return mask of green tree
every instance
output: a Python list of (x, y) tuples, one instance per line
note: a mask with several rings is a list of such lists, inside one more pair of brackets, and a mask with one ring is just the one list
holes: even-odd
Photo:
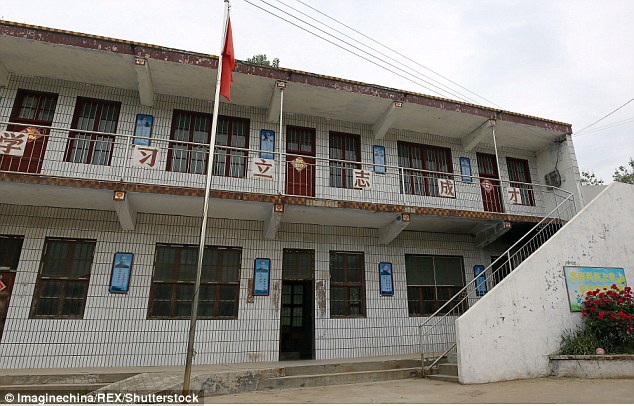
[(593, 172), (587, 171), (582, 171), (581, 174), (581, 184), (584, 185), (603, 185), (604, 181), (601, 179), (596, 177), (596, 176)]
[(619, 182), (625, 183), (634, 184), (634, 159), (630, 158), (629, 164), (629, 169), (625, 166), (619, 166), (615, 171), (613, 175), (613, 180)]
[(266, 54), (257, 54), (252, 57), (247, 59), (247, 62), (265, 66), (270, 66), (276, 68), (280, 67), (279, 66), (280, 62), (278, 58), (275, 58), (271, 61), (269, 61)]

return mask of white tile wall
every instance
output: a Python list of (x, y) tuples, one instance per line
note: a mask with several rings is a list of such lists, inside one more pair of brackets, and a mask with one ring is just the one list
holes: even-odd
[[(165, 172), (173, 109), (212, 113), (213, 102), (158, 94), (153, 108), (141, 106), (135, 91), (44, 78), (12, 75), (8, 88), (0, 88), (0, 120), (8, 121), (18, 88), (59, 93), (58, 103), (52, 126), (68, 128), (71, 124), (76, 98), (81, 96), (122, 102), (122, 107), (117, 132), (129, 135), (133, 133), (136, 114), (150, 114), (154, 116), (152, 144), (163, 148), (156, 171), (128, 166), (131, 147), (125, 139), (116, 140), (111, 166), (86, 165), (63, 161), (67, 140), (67, 132), (54, 130), (47, 148), (42, 173), (54, 176), (70, 176), (78, 178), (133, 182), (204, 188), (206, 178), (202, 175)], [(317, 158), (323, 158), (316, 171), (316, 197), (332, 199), (394, 204), (421, 207), (437, 207), (480, 211), (483, 207), (479, 182), (468, 183), (456, 182), (457, 199), (401, 194), (399, 190), (400, 179), (396, 168), (389, 168), (386, 174), (374, 174), (374, 189), (367, 191), (329, 187), (328, 148), (330, 130), (361, 135), (361, 161), (373, 162), (372, 145), (385, 145), (387, 165), (398, 166), (397, 140), (452, 148), (453, 173), (460, 174), (459, 157), (464, 156), (471, 158), (473, 175), (478, 177), (476, 152), (494, 153), (492, 146), (482, 145), (474, 151), (466, 152), (458, 139), (432, 134), (390, 129), (384, 140), (374, 140), (370, 125), (297, 114), (285, 114), (284, 124), (316, 128)], [(250, 122), (249, 148), (259, 149), (259, 133), (262, 128), (278, 131), (280, 125), (267, 122), (266, 109), (222, 103), (219, 114), (247, 118)], [(245, 178), (233, 178), (213, 176), (212, 188), (218, 190), (233, 190), (271, 194), (284, 193), (278, 187), (278, 183)], [(528, 159), (533, 182), (539, 182), (535, 153), (500, 147), (501, 179), (507, 179), (506, 156)], [(536, 206), (532, 207), (507, 204), (507, 211), (514, 214), (545, 215), (545, 202), (552, 192), (535, 189)], [(372, 165), (365, 165), (364, 169), (372, 171)], [(287, 169), (282, 165), (282, 177)], [(251, 159), (259, 154), (251, 152)]]
[[(1, 368), (32, 368), (110, 366), (176, 365), (184, 363), (188, 324), (187, 320), (146, 320), (156, 243), (197, 244), (200, 219), (187, 217), (139, 214), (135, 231), (121, 231), (115, 212), (43, 207), (0, 205), (0, 234), (24, 235), (24, 243), (0, 350)], [(262, 222), (219, 219), (211, 219), (206, 244), (242, 247), (241, 287), (238, 320), (202, 320), (198, 322), (195, 364), (273, 361), (278, 360), (280, 305), (281, 268), (283, 248), (315, 249), (315, 286), (325, 286), (325, 308), (315, 303), (315, 335), (316, 359), (324, 359), (418, 352), (418, 326), (424, 318), (408, 317), (405, 265), (405, 254), (457, 255), (463, 257), (467, 281), (473, 277), (473, 264), (490, 264), (490, 257), (503, 251), (477, 250), (471, 235), (404, 232), (388, 246), (379, 246), (376, 229), (290, 224), (282, 223), (276, 240), (262, 240)], [(54, 320), (28, 319), (45, 237), (89, 238), (97, 240), (84, 318), (80, 320)], [(329, 250), (357, 251), (364, 252), (367, 317), (356, 319), (330, 319), (329, 314)], [(114, 252), (132, 252), (135, 256), (130, 291), (127, 295), (108, 294), (108, 285)], [(256, 297), (253, 303), (247, 303), (249, 278), (253, 275), (252, 263), (258, 256), (272, 259), (271, 296)], [(385, 298), (378, 294), (378, 262), (393, 262), (395, 296)]]

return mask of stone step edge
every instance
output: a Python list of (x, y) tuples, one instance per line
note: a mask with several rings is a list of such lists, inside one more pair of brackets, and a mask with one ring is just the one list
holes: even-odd
[[(276, 383), (298, 381), (314, 379), (317, 380), (327, 378), (333, 378), (347, 376), (351, 377), (354, 376), (361, 377), (364, 375), (370, 375), (374, 374), (378, 375), (397, 374), (406, 376), (405, 378), (394, 378), (397, 379), (407, 379), (406, 377), (416, 377), (420, 376), (420, 368), (403, 368), (399, 369), (378, 370), (370, 371), (347, 372), (325, 374), (307, 375), (299, 375), (275, 377), (268, 378), (258, 382), (256, 390), (269, 389), (264, 386)], [(341, 384), (346, 384), (349, 382), (344, 382)], [(329, 385), (334, 385), (337, 383), (332, 383)], [(392, 379), (384, 379), (387, 380), (394, 380)], [(321, 385), (313, 385), (316, 386), (323, 386)]]

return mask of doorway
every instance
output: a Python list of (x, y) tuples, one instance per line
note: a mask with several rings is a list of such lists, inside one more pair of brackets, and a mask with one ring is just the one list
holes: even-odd
[(15, 282), (16, 271), (19, 261), (23, 241), (23, 237), (19, 236), (12, 236), (0, 235), (0, 341), (3, 333), (11, 297), (12, 290)]
[(504, 208), (502, 202), (502, 197), (500, 189), (499, 175), (497, 169), (496, 156), (491, 154), (477, 153), (478, 167), (483, 205), (483, 210), (489, 212), (504, 213)]
[(291, 126), (287, 126), (286, 141), (286, 193), (290, 195), (315, 197), (315, 174), (316, 170), (315, 149), (315, 129), (309, 128)]
[(303, 250), (285, 249), (283, 255), (282, 288), (280, 334), (280, 361), (300, 359), (314, 359), (314, 250)]

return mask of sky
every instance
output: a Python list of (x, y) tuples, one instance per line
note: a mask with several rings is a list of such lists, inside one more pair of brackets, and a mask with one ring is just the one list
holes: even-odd
[[(581, 130), (634, 98), (634, 0), (529, 0), (399, 0), (231, 0), (231, 17), (236, 57), (243, 60), (257, 54), (280, 58), (279, 66), (433, 95), (437, 85), (420, 74), (440, 81), (451, 88), (453, 95), (443, 92), (442, 97), (457, 99), (466, 96), (481, 104), (521, 113), (573, 124), (573, 132)], [(129, 40), (215, 55), (220, 54), (224, 0), (143, 0), (56, 0), (2, 0), (1, 19)], [(614, 170), (634, 156), (634, 105), (633, 101), (591, 128), (573, 137), (580, 169), (591, 171), (606, 182), (611, 181)], [(312, 30), (296, 19), (311, 20), (288, 7), (293, 7), (390, 56), (377, 55), (397, 67), (373, 59), (373, 50), (353, 51), (377, 62), (370, 63), (304, 31), (252, 5), (248, 1)], [(377, 41), (461, 86), (448, 82), (422, 67), (391, 53), (370, 40)], [(366, 35), (368, 39), (306, 7), (302, 2)], [(393, 72), (403, 75), (408, 66), (416, 68), (418, 78), (407, 80)], [(312, 21), (317, 26), (351, 43), (350, 39)], [(341, 43), (323, 33), (318, 33), (334, 42)], [(389, 67), (391, 73), (376, 64)]]

